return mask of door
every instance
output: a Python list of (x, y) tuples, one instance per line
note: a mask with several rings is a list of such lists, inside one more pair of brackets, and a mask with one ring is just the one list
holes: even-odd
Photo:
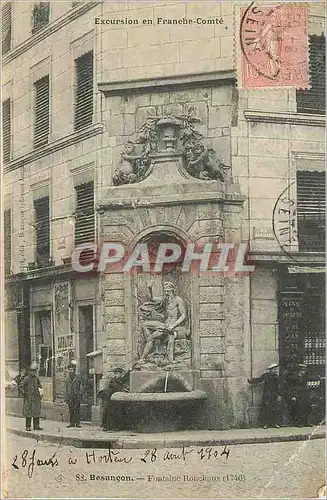
[(89, 374), (89, 362), (86, 355), (94, 350), (94, 346), (93, 305), (86, 305), (84, 306), (78, 306), (78, 313), (79, 335), (79, 355), (80, 375), (82, 378), (84, 385), (83, 403), (90, 405), (93, 405), (94, 397), (94, 376)]

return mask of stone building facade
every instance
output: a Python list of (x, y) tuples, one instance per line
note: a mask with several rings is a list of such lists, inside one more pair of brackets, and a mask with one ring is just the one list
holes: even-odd
[[(296, 344), (301, 345), (301, 359), (310, 365), (313, 381), (324, 367), (323, 323), (320, 300), (324, 287), (322, 242), (305, 245), (299, 237), (289, 246), (284, 242), (276, 207), (283, 192), (296, 204), (300, 173), (324, 173), (324, 105), (301, 113), (301, 95), (293, 88), (244, 90), (238, 87), (236, 50), (238, 7), (230, 2), (70, 2), (16, 3), (11, 4), (10, 46), (3, 56), (3, 102), (9, 102), (9, 138), (2, 150), (10, 153), (4, 164), (4, 229), (7, 240), (5, 258), (10, 261), (6, 282), (6, 362), (8, 370), (20, 370), (32, 360), (38, 359), (45, 392), (44, 405), (50, 416), (62, 413), (63, 382), (69, 360), (76, 359), (88, 389), (84, 398), (85, 418), (97, 421), (99, 405), (96, 392), (100, 377), (117, 364), (131, 370), (131, 390), (138, 392), (162, 373), (159, 366), (138, 367), (138, 308), (146, 299), (147, 276), (130, 276), (120, 272), (79, 274), (72, 269), (70, 258), (76, 243), (116, 241), (129, 246), (139, 242), (175, 241), (204, 243), (209, 240), (248, 245), (255, 273), (244, 276), (179, 275), (173, 268), (167, 278), (187, 305), (190, 336), (174, 341), (183, 361), (168, 369), (183, 379), (186, 387), (207, 393), (193, 425), (205, 428), (255, 426), (261, 389), (249, 387), (247, 380), (260, 374), (272, 362), (286, 363), (296, 350), (286, 338), (288, 330), (295, 331)], [(180, 133), (188, 127), (179, 123), (175, 143), (167, 148), (165, 127), (158, 125), (143, 178), (129, 184), (120, 178), (114, 182), (127, 142), (137, 149), (149, 118), (168, 120), (183, 116), (199, 119), (194, 129), (202, 136), (204, 148), (212, 148), (219, 164), (228, 167), (224, 183), (212, 171), (206, 179), (187, 170)], [(308, 35), (323, 38), (324, 6), (319, 2), (308, 5)], [(44, 88), (47, 96), (48, 127), (40, 122), (47, 139), (38, 136), (36, 106)], [(173, 19), (200, 19), (196, 25), (170, 24)], [(317, 324), (309, 324), (306, 319), (313, 306), (317, 312)], [(43, 228), (48, 235), (48, 248), (42, 239)], [(132, 148), (129, 153), (141, 157)]]

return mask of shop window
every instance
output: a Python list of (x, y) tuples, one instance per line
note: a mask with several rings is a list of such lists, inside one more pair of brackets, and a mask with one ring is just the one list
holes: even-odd
[(48, 311), (39, 311), (35, 313), (35, 341), (37, 358), (39, 363), (39, 375), (42, 377), (52, 377), (52, 367), (53, 363), (52, 354), (52, 339), (51, 316), (51, 312), (47, 310)]
[(49, 264), (50, 256), (50, 218), (49, 197), (44, 197), (38, 199), (34, 201), (35, 217), (36, 245), (36, 261), (39, 267), (45, 266)]
[(75, 121), (74, 126), (75, 130), (81, 129), (91, 124), (93, 119), (93, 50), (75, 59), (76, 80), (75, 83)]
[(32, 20), (33, 22), (32, 33), (35, 33), (43, 28), (49, 24), (50, 16), (50, 2), (41, 2), (39, 3), (34, 5), (32, 13)]
[[(77, 246), (86, 243), (95, 243), (95, 223), (94, 200), (94, 185), (93, 181), (88, 183), (82, 184), (75, 187), (76, 195), (75, 229), (75, 246)], [(94, 260), (94, 252), (91, 250), (85, 250), (81, 255), (80, 260), (85, 264)]]
[(47, 144), (49, 139), (50, 111), (50, 93), (49, 76), (48, 74), (34, 83), (35, 97), (35, 105), (34, 112), (35, 110), (34, 121), (34, 148), (38, 148)]
[(297, 174), (297, 214), (299, 251), (306, 251), (323, 252), (325, 248), (325, 172), (298, 171)]
[(297, 111), (302, 113), (321, 114), (325, 114), (325, 103), (326, 85), (325, 81), (326, 77), (325, 74), (326, 70), (325, 63), (325, 39), (324, 35), (319, 36), (315, 35), (309, 36), (309, 58), (310, 84), (311, 88), (308, 90), (296, 90)]
[(9, 209), (4, 211), (4, 236), (3, 234), (4, 240), (4, 272), (6, 276), (10, 274), (11, 270), (11, 247), (12, 241), (11, 218), (11, 210)]
[(3, 162), (6, 163), (11, 160), (11, 103), (10, 98), (2, 102), (2, 140), (3, 158)]
[(11, 40), (12, 18), (12, 6), (11, 2), (7, 2), (3, 5), (2, 10), (2, 25), (1, 23), (2, 29), (2, 54), (6, 54), (11, 48)]

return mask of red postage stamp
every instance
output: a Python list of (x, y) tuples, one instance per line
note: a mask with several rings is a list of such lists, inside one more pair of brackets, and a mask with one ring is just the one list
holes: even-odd
[(240, 34), (241, 62), (240, 86), (244, 88), (259, 88), (281, 86), (289, 86), (303, 89), (308, 88), (308, 62), (307, 9), (305, 5), (284, 4), (276, 5), (262, 5), (254, 2), (247, 8), (241, 8)]

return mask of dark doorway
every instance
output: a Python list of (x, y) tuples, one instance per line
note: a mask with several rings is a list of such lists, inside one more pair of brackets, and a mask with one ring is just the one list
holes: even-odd
[(83, 403), (90, 405), (93, 405), (94, 401), (94, 376), (89, 374), (89, 363), (86, 355), (94, 350), (93, 306), (92, 305), (78, 306), (79, 342), (79, 350), (80, 372), (84, 385), (84, 389)]

